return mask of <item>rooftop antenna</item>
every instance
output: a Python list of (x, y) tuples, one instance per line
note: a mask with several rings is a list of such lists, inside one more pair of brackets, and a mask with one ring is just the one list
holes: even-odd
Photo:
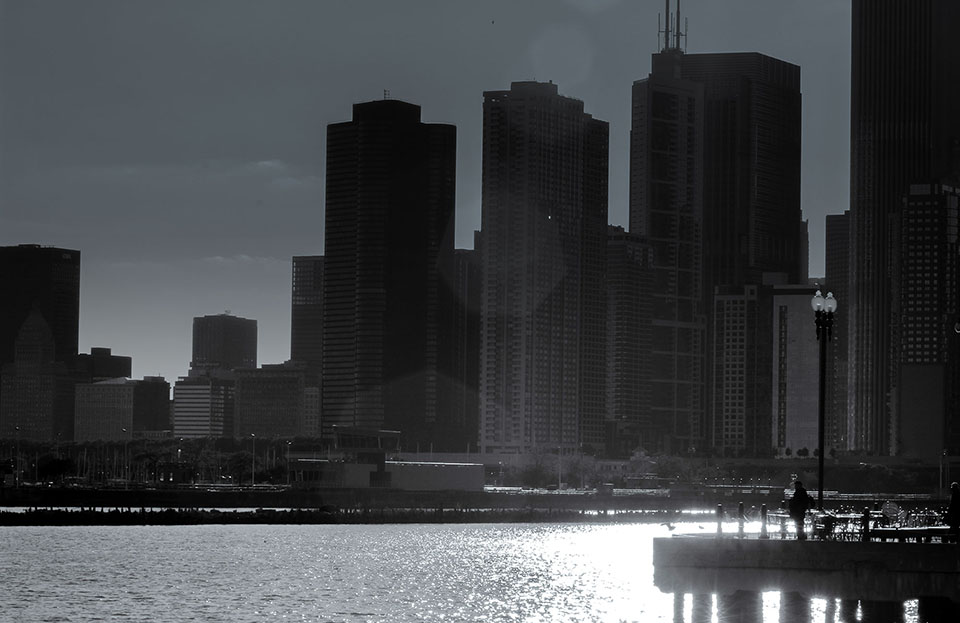
[(677, 0), (676, 20), (675, 37), (675, 49), (680, 50), (681, 48), (681, 42), (680, 19), (680, 0)]
[(390, 99), (390, 92), (388, 89), (384, 89), (383, 92), (383, 99), (386, 100)]
[(663, 29), (664, 37), (664, 44), (663, 49), (666, 50), (670, 48), (670, 30), (671, 32), (670, 23), (670, 0), (665, 0), (665, 14), (664, 31)]

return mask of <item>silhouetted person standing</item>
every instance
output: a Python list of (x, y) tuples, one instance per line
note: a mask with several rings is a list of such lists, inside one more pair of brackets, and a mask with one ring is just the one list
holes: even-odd
[(960, 542), (960, 483), (954, 481), (951, 485), (951, 498), (947, 512), (946, 519), (949, 528), (950, 540), (954, 542)]
[(788, 506), (790, 516), (796, 525), (796, 531), (798, 540), (805, 540), (806, 536), (804, 526), (805, 515), (808, 509), (812, 508), (813, 502), (807, 491), (803, 486), (801, 481), (797, 480), (794, 484), (795, 489), (793, 497), (790, 500)]

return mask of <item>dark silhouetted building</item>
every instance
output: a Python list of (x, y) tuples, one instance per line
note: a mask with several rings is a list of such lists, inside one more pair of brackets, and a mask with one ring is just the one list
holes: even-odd
[(703, 84), (703, 165), (704, 287), (710, 296), (717, 285), (761, 284), (764, 273), (785, 273), (789, 283), (805, 283), (807, 276), (804, 261), (804, 228), (800, 206), (801, 124), (800, 67), (759, 53), (715, 53), (711, 54), (685, 54), (680, 57), (681, 78)]
[(956, 174), (960, 145), (960, 116), (956, 112), (960, 96), (960, 66), (955, 40), (960, 28), (960, 4), (954, 0), (853, 0), (852, 11), (851, 168), (851, 287), (848, 308), (849, 383), (851, 423), (848, 445), (852, 450), (881, 455), (897, 454), (899, 417), (896, 384), (900, 375), (894, 356), (897, 344), (891, 330), (891, 307), (901, 286), (891, 281), (892, 252), (899, 247), (894, 230), (911, 184), (926, 183)]
[(291, 360), (303, 363), (319, 373), (322, 365), (323, 339), (323, 302), (324, 256), (294, 256), (292, 262), (291, 347)]
[(639, 448), (650, 450), (656, 436), (651, 427), (650, 400), (650, 354), (652, 337), (651, 321), (653, 308), (651, 263), (653, 249), (639, 237), (617, 226), (608, 226), (606, 285), (607, 309), (606, 336), (607, 368), (606, 402), (608, 410), (606, 447), (609, 455), (626, 457)]
[(0, 364), (13, 362), (14, 344), (22, 324), (35, 309), (42, 316), (52, 333), (55, 361), (70, 362), (78, 350), (80, 274), (80, 251), (33, 245), (0, 247)]
[(451, 293), (439, 278), (443, 267), (452, 260), (454, 235), (456, 128), (450, 125), (421, 123), (419, 106), (391, 99), (353, 105), (353, 120), (327, 126), (325, 241), (323, 300), (322, 410), (325, 435), (333, 425), (399, 430), (404, 446), (445, 442), (435, 437), (450, 409), (439, 379), (450, 376), (448, 323)]
[(630, 150), (630, 232), (642, 237), (652, 247), (653, 305), (651, 363), (651, 424), (657, 450), (686, 454), (703, 448), (707, 435), (705, 416), (705, 312), (703, 308), (703, 216), (704, 84), (682, 77), (683, 52), (668, 45), (662, 52), (653, 55), (651, 75), (633, 84)]
[(583, 102), (559, 95), (553, 83), (513, 82), (509, 91), (485, 91), (483, 113), (482, 243), (481, 248), (480, 444), (482, 452), (574, 451), (603, 448), (605, 439), (606, 337), (606, 299), (603, 288), (606, 254), (608, 124), (584, 113)]
[(233, 436), (239, 438), (254, 435), (261, 438), (282, 437), (290, 438), (304, 434), (305, 427), (317, 428), (318, 415), (314, 412), (308, 412), (308, 406), (315, 410), (319, 407), (317, 389), (309, 384), (306, 367), (302, 364), (292, 363), (265, 365), (258, 369), (236, 369), (235, 414)]
[(193, 346), (190, 376), (219, 375), (228, 374), (232, 369), (255, 367), (257, 363), (257, 321), (225, 314), (197, 317), (193, 321)]
[(455, 295), (453, 321), (451, 333), (453, 350), (451, 388), (451, 414), (447, 436), (453, 449), (476, 451), (478, 442), (479, 408), (480, 321), (481, 270), (479, 249), (481, 237), (475, 232), (475, 250), (456, 249), (454, 253), (452, 284)]
[(848, 370), (847, 360), (849, 335), (846, 329), (846, 318), (849, 312), (846, 306), (850, 299), (849, 288), (850, 254), (850, 214), (848, 210), (842, 214), (827, 215), (825, 222), (826, 243), (825, 248), (825, 275), (823, 293), (832, 292), (839, 306), (835, 314), (835, 324), (838, 329), (833, 331), (831, 340), (828, 345), (828, 357), (826, 379), (825, 443), (841, 452), (848, 448), (848, 394), (847, 390)]
[(76, 356), (74, 368), (78, 382), (95, 382), (124, 377), (128, 378), (132, 376), (132, 358), (128, 356), (113, 355), (110, 348), (92, 347), (90, 353), (80, 353)]
[(76, 385), (75, 404), (75, 441), (116, 441), (144, 437), (155, 437), (171, 430), (169, 401), (170, 385), (163, 377), (146, 377), (142, 380), (119, 378), (90, 383), (80, 383)]

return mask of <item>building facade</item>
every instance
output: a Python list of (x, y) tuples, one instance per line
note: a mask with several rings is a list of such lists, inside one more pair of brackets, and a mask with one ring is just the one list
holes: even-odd
[(960, 187), (946, 184), (913, 184), (904, 199), (896, 237), (899, 243), (893, 255), (895, 296), (892, 306), (891, 333), (895, 340), (894, 360), (898, 371), (897, 392), (899, 417), (896, 421), (897, 454), (937, 462), (945, 449), (950, 455), (960, 452), (960, 345), (960, 308), (958, 302), (960, 251), (958, 224), (960, 217)]
[(652, 452), (656, 437), (651, 425), (650, 403), (651, 397), (651, 373), (649, 353), (652, 345), (651, 321), (653, 308), (651, 263), (653, 249), (639, 237), (617, 226), (608, 226), (606, 286), (607, 313), (606, 332), (607, 372), (606, 396), (607, 410), (607, 455), (626, 457), (639, 448)]
[(559, 448), (561, 452), (603, 447), (606, 410), (605, 301), (602, 286), (606, 255), (608, 124), (584, 113), (582, 101), (561, 96), (553, 83), (513, 82), (509, 91), (485, 91), (483, 113), (480, 383), (480, 451), (517, 453)]
[(315, 409), (317, 405), (317, 389), (309, 386), (307, 368), (301, 364), (287, 363), (288, 364), (265, 365), (257, 369), (236, 369), (235, 413), (233, 436), (239, 438), (253, 436), (262, 438), (281, 437), (290, 438), (303, 435), (305, 426), (317, 427), (318, 414), (307, 412), (308, 403)]
[(205, 377), (181, 377), (174, 386), (173, 423), (174, 436), (180, 438), (232, 437), (234, 431), (235, 381), (209, 376)]
[(290, 357), (292, 361), (302, 362), (319, 373), (322, 363), (323, 341), (323, 302), (324, 256), (294, 256), (292, 260), (291, 348)]
[(704, 84), (681, 77), (683, 54), (679, 48), (668, 47), (653, 56), (650, 76), (633, 84), (630, 148), (630, 231), (644, 238), (652, 246), (653, 302), (651, 365), (651, 421), (658, 451), (687, 454), (702, 449), (707, 440), (705, 369), (706, 316), (703, 307), (703, 206)]
[(891, 333), (891, 305), (895, 298), (895, 284), (891, 282), (892, 253), (898, 246), (893, 229), (910, 185), (943, 178), (956, 171), (960, 144), (960, 119), (955, 110), (960, 97), (960, 69), (953, 40), (960, 29), (960, 4), (952, 0), (854, 0), (852, 9), (851, 170), (851, 288), (847, 316), (849, 376), (848, 390), (852, 420), (848, 446), (855, 451), (889, 456), (897, 452), (898, 399), (895, 391), (899, 376), (895, 359), (896, 339)]
[(847, 387), (848, 379), (849, 334), (846, 319), (850, 313), (847, 307), (850, 301), (850, 212), (846, 211), (842, 214), (826, 215), (825, 275), (823, 293), (832, 292), (840, 307), (835, 313), (835, 327), (829, 349), (826, 375), (826, 393), (825, 436), (828, 444), (840, 451), (850, 450), (848, 441), (851, 436)]
[(405, 445), (444, 442), (436, 435), (450, 411), (441, 379), (450, 375), (448, 317), (453, 295), (439, 277), (453, 255), (455, 193), (456, 131), (452, 125), (421, 123), (419, 106), (395, 100), (381, 100), (354, 105), (352, 121), (327, 126), (325, 244), (323, 305), (322, 410), (325, 435), (333, 425), (400, 430)]
[(244, 367), (255, 367), (257, 363), (257, 321), (225, 314), (194, 317), (193, 324), (193, 348), (189, 374), (202, 376), (212, 374), (223, 375), (234, 369)]
[(80, 383), (76, 385), (75, 402), (75, 431), (76, 441), (119, 441), (142, 437), (156, 437), (171, 431), (169, 398), (170, 386), (163, 377), (146, 377), (142, 380), (119, 378), (90, 383)]

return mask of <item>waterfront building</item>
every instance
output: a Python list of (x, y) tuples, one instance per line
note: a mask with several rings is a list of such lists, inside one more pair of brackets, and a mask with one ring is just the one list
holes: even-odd
[(119, 378), (89, 383), (76, 384), (75, 403), (75, 441), (117, 441), (143, 437), (154, 437), (170, 431), (169, 384), (163, 377), (146, 377), (142, 380)]
[(173, 394), (173, 435), (179, 438), (233, 437), (234, 415), (234, 401), (235, 384), (233, 380), (212, 376), (190, 376), (179, 378), (174, 387)]
[(960, 115), (955, 114), (960, 97), (960, 67), (953, 41), (960, 30), (960, 4), (954, 0), (854, 0), (852, 7), (851, 172), (851, 247), (850, 296), (848, 301), (849, 397), (852, 420), (848, 446), (855, 451), (884, 455), (895, 455), (899, 448), (897, 383), (900, 374), (895, 360), (896, 340), (891, 331), (891, 316), (898, 285), (891, 280), (892, 253), (899, 247), (894, 231), (910, 184), (929, 182), (956, 173), (960, 148)]
[(635, 234), (627, 232), (621, 227), (609, 225), (607, 230), (606, 311), (606, 342), (607, 364), (606, 401), (608, 407), (606, 444), (608, 456), (628, 456), (639, 448), (653, 451), (656, 435), (651, 426), (650, 399), (650, 353), (652, 341), (651, 321), (653, 309), (651, 260), (652, 247)]
[(323, 302), (324, 256), (293, 256), (292, 261), (291, 341), (290, 346), (291, 360), (304, 363), (319, 373), (322, 363), (323, 341)]
[(958, 301), (960, 245), (958, 241), (958, 220), (960, 216), (960, 187), (946, 184), (913, 184), (904, 198), (896, 237), (899, 243), (893, 254), (895, 297), (892, 305), (891, 334), (894, 338), (894, 359), (898, 373), (897, 381), (898, 417), (895, 437), (898, 441), (897, 454), (934, 462), (939, 460), (944, 449), (953, 454), (960, 452), (960, 320)]
[(257, 321), (225, 314), (195, 317), (193, 321), (193, 348), (189, 376), (217, 375), (228, 375), (232, 369), (244, 367), (255, 367), (257, 363)]
[(851, 258), (849, 241), (850, 231), (850, 212), (845, 210), (844, 214), (827, 214), (825, 224), (826, 241), (825, 248), (825, 284), (821, 289), (824, 294), (832, 292), (840, 306), (835, 314), (833, 337), (829, 345), (826, 375), (826, 391), (825, 436), (827, 444), (840, 450), (848, 450), (849, 428), (847, 383), (848, 379), (849, 329), (847, 322), (849, 311), (846, 307), (850, 299), (849, 276)]
[(583, 102), (559, 95), (555, 83), (513, 82), (509, 90), (484, 92), (483, 110), (480, 389), (480, 446), (482, 453), (546, 451), (574, 452), (582, 448), (603, 449), (606, 410), (605, 299), (602, 286), (606, 255), (608, 124), (585, 113)]
[(437, 436), (450, 412), (441, 378), (450, 376), (449, 319), (452, 294), (449, 286), (439, 278), (453, 255), (456, 152), (456, 129), (453, 125), (421, 123), (419, 105), (388, 99), (353, 105), (353, 120), (327, 126), (325, 241), (323, 300), (322, 406), (324, 434), (329, 436), (333, 425), (400, 430), (404, 445), (442, 443)]

